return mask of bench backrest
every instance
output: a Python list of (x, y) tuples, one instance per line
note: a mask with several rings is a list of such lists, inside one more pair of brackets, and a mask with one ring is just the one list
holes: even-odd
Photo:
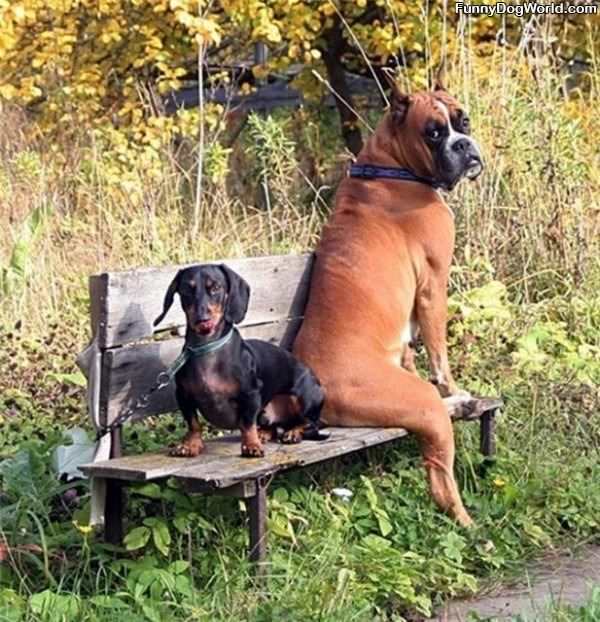
[[(100, 393), (101, 424), (110, 423), (125, 405), (132, 403), (153, 384), (157, 375), (169, 365), (182, 349), (185, 318), (178, 299), (156, 331), (152, 322), (161, 312), (165, 292), (178, 270), (191, 264), (185, 265), (107, 273), (90, 277), (90, 289), (92, 330), (102, 354)], [(313, 259), (313, 255), (285, 255), (206, 262), (211, 263), (224, 263), (240, 274), (251, 286), (251, 296), (247, 316), (239, 327), (243, 336), (263, 339), (290, 348), (301, 323), (307, 296)], [(147, 408), (139, 410), (139, 414), (155, 414), (176, 410), (173, 386), (154, 394)]]

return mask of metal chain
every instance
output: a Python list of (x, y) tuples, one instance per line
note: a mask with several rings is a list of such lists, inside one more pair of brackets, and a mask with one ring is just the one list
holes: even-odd
[(192, 347), (185, 345), (182, 351), (167, 369), (159, 373), (154, 383), (147, 392), (141, 395), (132, 406), (125, 407), (110, 424), (99, 428), (96, 437), (96, 441), (115, 429), (121, 426), (127, 421), (139, 410), (147, 407), (152, 394), (163, 389), (169, 385), (176, 374), (185, 364), (190, 356), (201, 356), (216, 351), (228, 343), (234, 334), (234, 330), (230, 330), (226, 335), (214, 341), (196, 347)]
[(111, 432), (115, 429), (121, 426), (127, 421), (139, 410), (147, 407), (152, 394), (163, 389), (170, 384), (173, 374), (168, 371), (161, 371), (158, 375), (154, 383), (147, 392), (141, 395), (132, 406), (128, 406), (120, 412), (114, 420), (110, 424), (99, 428), (96, 437), (96, 442), (105, 435)]

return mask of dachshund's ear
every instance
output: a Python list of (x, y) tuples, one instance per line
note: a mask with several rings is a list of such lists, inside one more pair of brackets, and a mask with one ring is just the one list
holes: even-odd
[(391, 99), (390, 107), (392, 118), (397, 125), (401, 125), (403, 122), (407, 114), (410, 101), (410, 96), (401, 92), (398, 84), (390, 71), (384, 69), (383, 74), (387, 82), (391, 89), (392, 98)]
[(250, 296), (250, 288), (247, 282), (235, 272), (229, 268), (224, 264), (220, 264), (220, 268), (225, 274), (228, 284), (228, 294), (225, 312), (225, 319), (232, 324), (238, 324), (243, 320), (247, 312)]
[(179, 279), (181, 272), (180, 270), (175, 276), (168, 288), (164, 298), (163, 307), (162, 313), (154, 320), (153, 325), (156, 326), (163, 320), (173, 303), (175, 293), (177, 292), (179, 285)]

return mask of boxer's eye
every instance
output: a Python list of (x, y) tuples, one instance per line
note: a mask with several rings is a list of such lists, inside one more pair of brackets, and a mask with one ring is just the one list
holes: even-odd
[(462, 127), (463, 133), (469, 133), (470, 131), (470, 120), (468, 117), (464, 117), (462, 120)]
[(439, 128), (435, 127), (430, 127), (432, 128), (428, 128), (426, 133), (428, 138), (433, 141), (437, 141), (441, 139), (444, 135), (443, 131)]

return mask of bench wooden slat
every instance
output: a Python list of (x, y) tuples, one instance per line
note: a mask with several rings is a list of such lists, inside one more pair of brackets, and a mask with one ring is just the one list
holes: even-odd
[(205, 482), (219, 488), (231, 486), (237, 482), (288, 469), (297, 466), (312, 464), (406, 436), (407, 432), (402, 428), (328, 428), (331, 437), (324, 441), (305, 441), (296, 445), (285, 445), (277, 443), (266, 443), (266, 457), (257, 459), (244, 458), (240, 456), (240, 435), (230, 435), (205, 441), (205, 452), (195, 458), (178, 458), (159, 453), (135, 455), (85, 465), (78, 467), (88, 475), (132, 481), (148, 481), (173, 476), (189, 481)]
[[(143, 268), (130, 271), (105, 273), (90, 277), (89, 289), (92, 312), (92, 330), (101, 349), (123, 345), (152, 337), (154, 332), (153, 321), (161, 312), (165, 292), (178, 270), (187, 265), (153, 268)], [(283, 320), (302, 315), (308, 291), (313, 254), (262, 257), (226, 260), (226, 264), (248, 281), (252, 290), (249, 311), (241, 326), (247, 326)], [(160, 326), (160, 330), (184, 326), (185, 318), (177, 299)]]
[[(238, 482), (298, 466), (311, 464), (406, 436), (408, 432), (404, 428), (328, 427), (331, 437), (324, 441), (304, 441), (298, 445), (266, 444), (266, 457), (259, 459), (249, 459), (240, 457), (240, 435), (229, 435), (206, 441), (205, 451), (199, 456), (191, 459), (171, 457), (163, 453), (135, 455), (84, 465), (80, 469), (93, 476), (135, 481), (147, 481), (171, 476), (211, 484), (218, 488), (230, 486)], [(502, 401), (494, 398), (482, 398), (476, 400), (474, 410), (467, 418), (479, 419), (484, 413), (494, 411), (502, 405)], [(462, 418), (465, 413), (456, 405), (456, 401), (445, 399), (448, 414), (455, 420)]]
[[(153, 384), (158, 374), (166, 369), (171, 362), (179, 355), (183, 346), (184, 338), (174, 338), (168, 340), (130, 345), (106, 351), (103, 358), (102, 380), (100, 401), (101, 405), (101, 420), (104, 424), (111, 422), (119, 413), (124, 406), (134, 402)], [(289, 348), (301, 323), (301, 317), (292, 320), (253, 326), (241, 327), (240, 332), (245, 339), (252, 338), (266, 340)], [(173, 411), (177, 409), (173, 385), (153, 394), (147, 407), (136, 411), (136, 415), (147, 415)]]

